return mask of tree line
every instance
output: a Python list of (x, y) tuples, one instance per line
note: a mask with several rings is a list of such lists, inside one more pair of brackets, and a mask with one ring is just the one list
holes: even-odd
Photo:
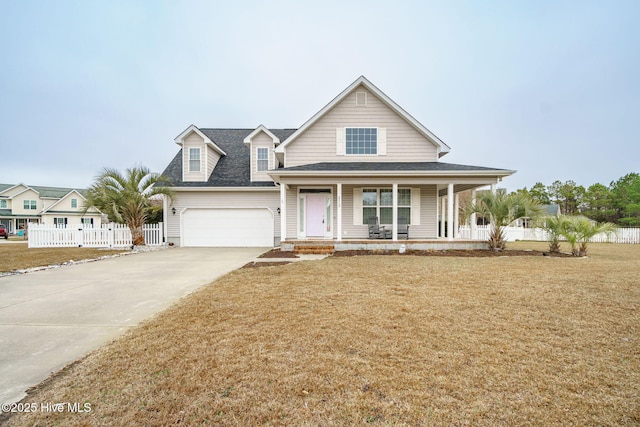
[(540, 182), (537, 183), (529, 189), (525, 187), (517, 190), (516, 194), (527, 195), (540, 204), (558, 204), (565, 215), (582, 215), (597, 222), (610, 222), (620, 226), (635, 227), (640, 226), (640, 173), (629, 173), (607, 186), (597, 183), (586, 188), (570, 180), (563, 183), (558, 180), (547, 186)]

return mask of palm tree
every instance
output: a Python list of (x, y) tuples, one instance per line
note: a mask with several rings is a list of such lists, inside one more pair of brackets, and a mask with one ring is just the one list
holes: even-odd
[(609, 223), (599, 223), (582, 216), (574, 216), (565, 218), (563, 227), (561, 227), (561, 235), (567, 239), (571, 245), (573, 256), (587, 256), (587, 244), (591, 238), (600, 233), (610, 233), (616, 230), (615, 224)]
[(552, 253), (560, 253), (560, 237), (562, 236), (562, 232), (565, 228), (565, 223), (567, 220), (565, 216), (561, 215), (559, 216), (554, 216), (542, 218), (540, 220), (540, 227), (547, 231), (549, 236), (549, 251)]
[(159, 174), (151, 173), (149, 169), (143, 166), (136, 166), (127, 169), (123, 175), (116, 169), (106, 168), (97, 176), (94, 182), (87, 191), (87, 201), (86, 208), (95, 207), (107, 215), (111, 221), (127, 224), (131, 231), (134, 245), (145, 245), (144, 234), (142, 228), (152, 210), (151, 197), (158, 195), (166, 195), (173, 200), (173, 191), (169, 188), (170, 182), (168, 178)]
[(506, 246), (506, 237), (504, 233), (504, 228), (517, 219), (525, 217), (535, 219), (540, 215), (539, 204), (526, 194), (522, 193), (513, 193), (507, 194), (503, 191), (494, 192), (486, 191), (478, 194), (476, 202), (469, 207), (469, 212), (483, 215), (485, 218), (489, 218), (491, 227), (488, 241), (490, 249), (496, 251), (504, 250)]

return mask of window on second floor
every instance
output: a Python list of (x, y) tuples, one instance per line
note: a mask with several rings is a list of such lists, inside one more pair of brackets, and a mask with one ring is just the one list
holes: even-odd
[(198, 147), (190, 147), (189, 150), (189, 171), (192, 172), (200, 172), (200, 148)]
[(24, 200), (23, 203), (23, 208), (26, 210), (36, 210), (37, 208), (37, 201), (35, 200)]
[(77, 199), (73, 198), (71, 200), (71, 208), (77, 208)]
[(345, 133), (345, 137), (346, 155), (377, 155), (377, 128), (346, 128)]
[(7, 204), (7, 200), (0, 200), (0, 208), (5, 209), (6, 209), (8, 205)]
[(257, 171), (267, 171), (268, 169), (268, 148), (264, 147), (258, 147), (257, 150)]

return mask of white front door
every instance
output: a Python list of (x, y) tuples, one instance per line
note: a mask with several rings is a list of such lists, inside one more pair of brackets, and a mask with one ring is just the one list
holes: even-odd
[(319, 194), (306, 194), (306, 201), (305, 217), (306, 227), (306, 237), (325, 237), (325, 216), (326, 196), (323, 192)]

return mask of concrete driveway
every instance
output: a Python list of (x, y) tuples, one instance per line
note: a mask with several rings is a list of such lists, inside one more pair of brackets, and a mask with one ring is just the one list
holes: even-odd
[(110, 259), (20, 275), (0, 277), (0, 403), (12, 403), (24, 398), (26, 389), (41, 382), (54, 372), (121, 335), (124, 331), (165, 308), (196, 289), (252, 260), (268, 248), (170, 248), (163, 250), (136, 254)]

